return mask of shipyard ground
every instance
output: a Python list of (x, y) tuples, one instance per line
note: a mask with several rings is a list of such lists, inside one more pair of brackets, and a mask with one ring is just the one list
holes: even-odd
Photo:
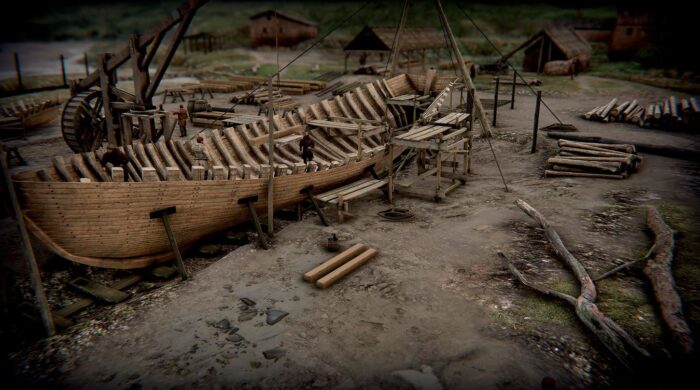
[[(645, 229), (645, 206), (658, 205), (668, 223), (679, 232), (675, 272), (687, 317), (697, 335), (700, 322), (699, 206), (700, 188), (697, 163), (646, 154), (638, 172), (624, 180), (542, 178), (546, 158), (556, 153), (556, 143), (540, 132), (538, 153), (530, 154), (534, 97), (520, 95), (514, 110), (501, 106), (493, 144), (510, 191), (505, 192), (487, 141), (476, 139), (471, 179), (442, 202), (397, 196), (396, 206), (410, 209), (416, 215), (412, 222), (388, 222), (376, 214), (389, 207), (380, 192), (350, 204), (351, 217), (345, 224), (323, 227), (312, 211), (301, 222), (291, 223), (275, 235), (273, 249), (265, 251), (250, 244), (239, 248), (195, 274), (191, 281), (172, 283), (103, 311), (103, 317), (90, 318), (63, 334), (12, 356), (19, 380), (72, 388), (410, 388), (429, 388), (436, 383), (448, 388), (538, 388), (544, 376), (554, 377), (560, 388), (636, 387), (642, 373), (628, 373), (578, 321), (570, 308), (539, 296), (517, 284), (494, 252), (502, 249), (530, 278), (576, 296), (578, 286), (555, 256), (536, 224), (512, 203), (518, 198), (527, 201), (551, 221), (570, 250), (595, 275), (645, 252), (652, 243)], [(653, 142), (699, 149), (698, 135), (584, 121), (577, 116), (615, 96), (668, 95), (669, 91), (581, 76), (577, 92), (550, 93), (544, 98), (564, 122), (573, 123), (584, 133), (634, 142)], [(626, 272), (599, 284), (599, 307), (657, 356), (663, 356), (667, 339), (658, 319), (651, 292), (636, 272)], [(320, 245), (334, 232), (346, 247), (359, 241), (380, 251), (377, 257), (327, 290), (320, 290), (302, 280), (300, 275), (331, 256)], [(265, 322), (267, 309), (283, 310), (289, 315), (272, 326)], [(90, 331), (95, 323), (108, 323), (98, 335)], [(601, 83), (614, 83), (614, 90), (598, 91)], [(554, 122), (543, 110), (541, 126)], [(257, 303), (251, 308), (241, 303), (243, 297)]]

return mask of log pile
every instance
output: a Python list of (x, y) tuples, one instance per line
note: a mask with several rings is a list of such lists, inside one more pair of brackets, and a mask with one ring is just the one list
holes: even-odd
[(697, 128), (700, 123), (700, 102), (694, 97), (679, 99), (673, 95), (661, 101), (645, 104), (636, 99), (631, 101), (620, 102), (616, 97), (604, 105), (596, 107), (583, 115), (583, 119), (605, 122), (627, 122), (646, 128), (659, 127), (681, 129)]
[[(326, 82), (318, 80), (303, 80), (281, 79), (273, 78), (273, 87), (277, 88), (283, 93), (289, 95), (303, 95), (311, 92), (320, 90), (326, 87)], [(267, 85), (270, 78), (258, 76), (248, 76), (236, 75), (234, 76), (229, 76), (229, 80), (236, 82), (249, 82), (252, 86)]]
[[(267, 106), (270, 98), (270, 92), (268, 88), (261, 88), (253, 92), (240, 96), (235, 96), (230, 99), (230, 102), (236, 104), (245, 104), (263, 106)], [(293, 109), (299, 106), (299, 103), (295, 101), (292, 97), (282, 94), (282, 90), (278, 89), (273, 89), (272, 93), (273, 105), (275, 110), (281, 110), (281, 111)]]
[(636, 170), (637, 165), (641, 162), (641, 157), (637, 156), (635, 146), (628, 144), (611, 144), (587, 142), (579, 142), (560, 139), (558, 143), (560, 148), (558, 155), (547, 160), (550, 169), (545, 170), (545, 177), (584, 177), (618, 179), (623, 179)]
[(259, 122), (262, 118), (261, 116), (245, 114), (215, 110), (211, 111), (204, 111), (193, 113), (191, 115), (191, 121), (193, 125), (209, 128), (221, 128), (229, 126), (233, 124), (245, 124)]

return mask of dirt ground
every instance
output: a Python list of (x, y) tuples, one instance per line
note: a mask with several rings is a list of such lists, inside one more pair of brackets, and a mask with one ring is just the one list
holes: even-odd
[[(410, 209), (416, 215), (412, 222), (387, 222), (376, 215), (389, 206), (380, 192), (351, 203), (352, 218), (343, 225), (322, 226), (313, 212), (307, 212), (304, 221), (288, 224), (275, 235), (272, 250), (257, 249), (255, 244), (244, 245), (197, 272), (191, 280), (171, 283), (109, 308), (62, 335), (10, 355), (17, 381), (73, 388), (460, 388), (535, 389), (546, 375), (555, 378), (560, 388), (639, 388), (639, 373), (629, 374), (577, 320), (570, 308), (539, 296), (517, 284), (495, 253), (503, 250), (529, 278), (577, 296), (578, 286), (556, 257), (536, 224), (513, 204), (516, 199), (524, 199), (549, 219), (573, 254), (596, 276), (627, 259), (642, 255), (652, 243), (644, 227), (646, 206), (658, 206), (671, 226), (680, 233), (675, 273), (690, 324), (697, 335), (700, 323), (699, 290), (698, 165), (685, 161), (645, 154), (640, 170), (625, 180), (542, 178), (546, 158), (556, 153), (556, 144), (540, 131), (537, 154), (530, 154), (534, 98), (523, 91), (516, 98), (515, 111), (501, 105), (493, 145), (510, 191), (505, 191), (487, 141), (477, 136), (470, 180), (440, 203), (397, 195), (396, 206)], [(700, 149), (700, 137), (694, 134), (642, 129), (627, 124), (587, 122), (577, 116), (615, 97), (664, 96), (672, 92), (622, 82), (579, 76), (577, 92), (548, 92), (544, 99), (562, 121), (576, 125), (582, 133), (624, 140)], [(648, 288), (637, 272), (629, 271), (598, 284), (600, 309), (620, 324), (662, 361), (669, 346)], [(380, 251), (377, 257), (327, 290), (320, 290), (302, 280), (300, 275), (331, 256), (320, 245), (334, 232), (345, 247), (361, 242)], [(289, 313), (280, 322), (268, 326), (266, 313), (274, 308)], [(554, 122), (543, 107), (540, 126)], [(97, 333), (90, 324), (109, 321)], [(28, 150), (29, 160), (44, 158)], [(240, 298), (254, 300), (255, 306), (247, 306)]]

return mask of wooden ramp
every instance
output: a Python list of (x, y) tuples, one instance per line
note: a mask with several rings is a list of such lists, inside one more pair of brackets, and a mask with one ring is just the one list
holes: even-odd
[(386, 185), (385, 181), (376, 179), (366, 178), (315, 196), (316, 199), (329, 204), (336, 205), (338, 213), (338, 221), (342, 223), (348, 208), (348, 202), (353, 199), (358, 198), (367, 194), (374, 190), (380, 189)]

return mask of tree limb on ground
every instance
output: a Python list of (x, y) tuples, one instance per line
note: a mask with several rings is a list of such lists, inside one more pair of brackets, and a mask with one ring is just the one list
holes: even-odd
[(650, 281), (661, 312), (661, 317), (668, 328), (674, 341), (684, 353), (691, 354), (694, 349), (694, 343), (691, 331), (684, 317), (681, 299), (675, 287), (675, 282), (671, 268), (674, 257), (675, 245), (674, 232), (665, 222), (656, 208), (649, 207), (647, 217), (647, 224), (655, 236), (655, 242), (652, 255), (644, 268), (644, 273)]
[(619, 266), (614, 268), (598, 277), (593, 281), (597, 282), (601, 280), (605, 279), (613, 275), (618, 272), (631, 267), (636, 264), (643, 261), (650, 259), (656, 247), (655, 243), (649, 250), (646, 255), (640, 258), (631, 260)]
[[(641, 358), (650, 358), (650, 354), (631, 337), (626, 331), (600, 311), (595, 303), (597, 292), (595, 285), (585, 268), (568, 250), (564, 245), (559, 235), (544, 217), (527, 203), (519, 199), (515, 202), (524, 212), (537, 221), (544, 230), (546, 237), (556, 253), (560, 258), (571, 270), (580, 284), (580, 294), (577, 298), (532, 284), (508, 261), (509, 268), (516, 278), (523, 284), (543, 294), (564, 300), (573, 306), (578, 317), (588, 329), (594, 333), (598, 338), (623, 365), (631, 370), (635, 367)], [(507, 260), (503, 254), (498, 255)]]

